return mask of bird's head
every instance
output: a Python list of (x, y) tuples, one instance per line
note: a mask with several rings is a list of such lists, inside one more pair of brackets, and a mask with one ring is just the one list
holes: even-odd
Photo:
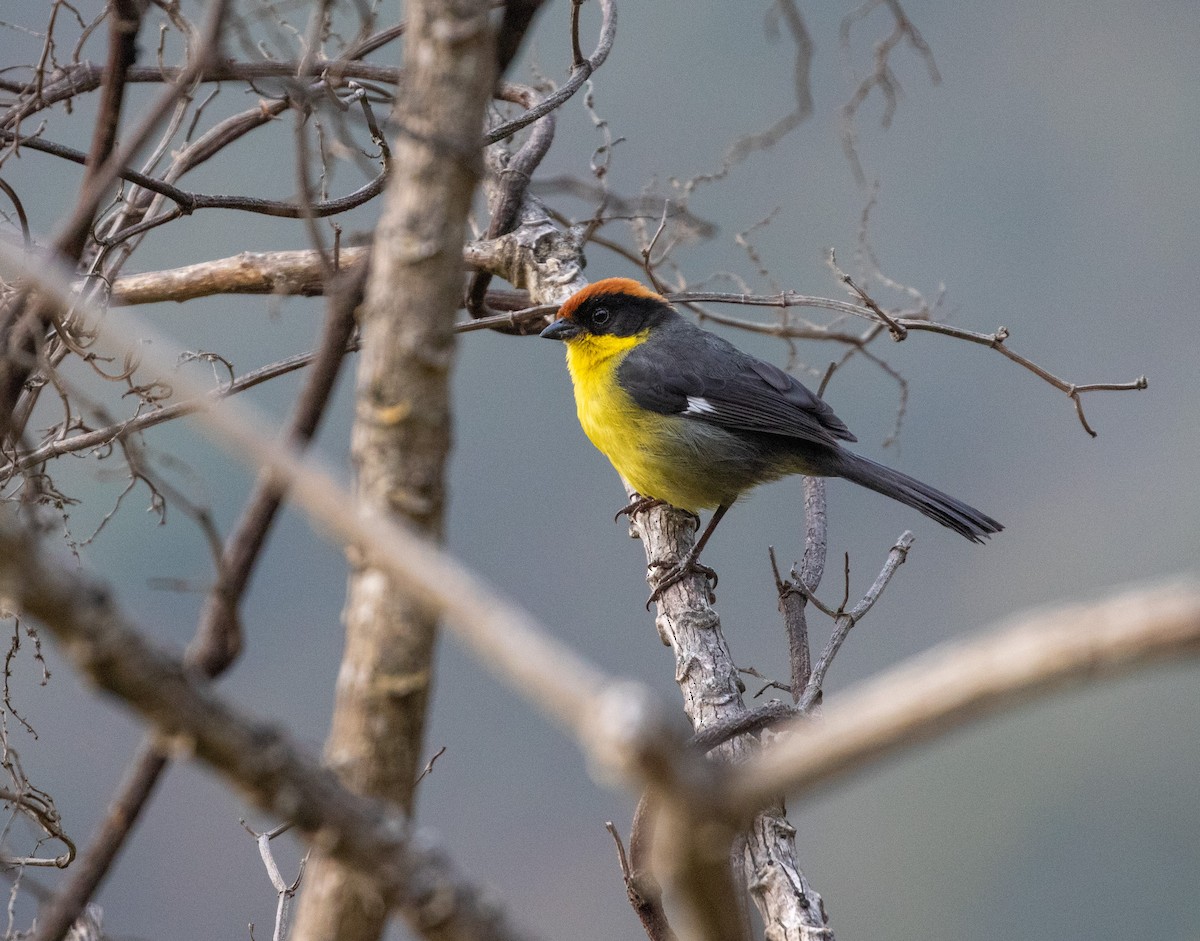
[(609, 278), (594, 283), (574, 294), (561, 305), (558, 318), (541, 332), (542, 337), (572, 342), (579, 339), (620, 338), (636, 337), (675, 314), (666, 299), (633, 280), (624, 278)]

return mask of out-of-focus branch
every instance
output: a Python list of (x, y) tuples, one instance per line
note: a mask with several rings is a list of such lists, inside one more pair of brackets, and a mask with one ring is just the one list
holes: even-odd
[(891, 54), (900, 43), (907, 41), (926, 65), (931, 83), (935, 85), (940, 82), (940, 76), (930, 48), (903, 8), (899, 0), (868, 0), (844, 17), (840, 29), (842, 49), (848, 61), (850, 54), (850, 33), (855, 23), (862, 20), (879, 7), (886, 7), (893, 17), (893, 28), (888, 36), (873, 45), (872, 71), (862, 78), (842, 110), (842, 136), (843, 150), (859, 186), (866, 186), (866, 178), (857, 150), (857, 132), (855, 121), (859, 110), (873, 90), (878, 89), (884, 100), (884, 110), (880, 123), (885, 129), (890, 126), (900, 93), (900, 85), (890, 63)]
[[(700, 854), (699, 866), (712, 872), (713, 842), (721, 833), (698, 825), (711, 817), (711, 802), (721, 791), (714, 767), (689, 756), (677, 728), (643, 688), (631, 683), (614, 684), (525, 613), (494, 592), (442, 552), (374, 510), (362, 507), (334, 479), (274, 440), (230, 402), (215, 410), (209, 403), (201, 415), (232, 453), (277, 476), (297, 504), (307, 509), (326, 532), (350, 545), (390, 576), (413, 598), (439, 614), (490, 668), (541, 709), (548, 718), (569, 728), (595, 765), (613, 779), (656, 790), (660, 802), (683, 824), (685, 808), (697, 826), (681, 846)], [(580, 270), (569, 239), (555, 240), (553, 226), (531, 206), (522, 215), (528, 222), (506, 238), (525, 247), (510, 280), (520, 280), (537, 300), (573, 293)], [(150, 697), (144, 710), (165, 722), (182, 722), (191, 736), (198, 720), (193, 698), (152, 677), (149, 689), (134, 679), (146, 666), (125, 655), (127, 640), (111, 638), (102, 645), (121, 666), (120, 688), (105, 686), (121, 695)], [(106, 321), (96, 340), (97, 351), (141, 349), (146, 373), (168, 375), (173, 358), (169, 345), (144, 323)], [(36, 264), (19, 251), (0, 242), (0, 269), (24, 278), (60, 306), (73, 301), (69, 278), (50, 261)], [(0, 551), (0, 564), (13, 559), (6, 571), (18, 573), (21, 590), (32, 590), (37, 574), (17, 553)], [(275, 741), (242, 741), (213, 745), (237, 758), (239, 747), (257, 753)], [(89, 600), (98, 596), (74, 583), (56, 597)], [(184, 394), (199, 394), (196, 383), (181, 375), (171, 381)], [(91, 610), (73, 623), (80, 629), (105, 621)], [(288, 801), (298, 793), (272, 777), (268, 785), (281, 788)], [(97, 667), (97, 677), (111, 683), (108, 661)], [(82, 654), (86, 667), (95, 661), (90, 647)], [(224, 728), (231, 720), (222, 716), (213, 727)], [(49, 618), (62, 612), (33, 610)], [(209, 749), (194, 751), (207, 760)], [(174, 716), (174, 705), (185, 712)]]
[[(495, 83), (495, 33), (490, 20), (490, 0), (415, 0), (406, 6), (405, 59), (410, 65), (394, 111), (394, 167), (376, 232), (363, 306), (352, 444), (360, 506), (406, 525), (414, 536), (437, 545), (443, 540), (446, 465), (453, 428), (449, 392), (454, 349), (453, 323), (463, 295), (461, 255), (467, 217), (483, 166), (478, 141)], [(351, 552), (343, 617), (346, 638), (324, 757), (346, 785), (358, 793), (391, 801), (411, 816), (415, 806), (438, 629), (437, 617), (371, 558)], [(296, 912), (295, 941), (375, 941), (383, 935), (388, 915), (370, 878), (317, 847)]]
[[(282, 489), (268, 474), (260, 477), (234, 530), (226, 542), (218, 562), (217, 578), (208, 598), (185, 662), (211, 678), (220, 675), (234, 662), (243, 644), (237, 610), (282, 501)], [(39, 912), (34, 941), (60, 941), (97, 891), (148, 802), (169, 760), (153, 734), (142, 741), (86, 852), (68, 881)], [(362, 294), (362, 272), (345, 278), (341, 290), (332, 294), (315, 366), (297, 400), (283, 439), (300, 451), (309, 443), (326, 409), (355, 324), (354, 310)]]
[(810, 75), (814, 46), (803, 17), (793, 0), (778, 0), (772, 12), (783, 21), (796, 48), (793, 70), (792, 90), (795, 103), (791, 110), (762, 131), (748, 134), (735, 141), (726, 152), (719, 167), (714, 171), (696, 176), (678, 185), (686, 197), (699, 185), (717, 182), (728, 176), (732, 170), (753, 154), (771, 148), (812, 115), (813, 105)]
[(418, 934), (437, 924), (440, 938), (468, 941), (528, 938), (434, 846), (426, 833), (415, 839), (409, 822), (380, 803), (353, 793), (278, 730), (231, 707), (180, 661), (146, 643), (113, 602), (107, 589), (65, 566), (54, 565), (7, 516), (0, 523), (0, 591), (21, 609), (42, 622), (77, 666), (98, 687), (117, 696), (159, 730), (161, 745), (198, 758), (234, 784), (257, 807), (291, 821), (328, 853), (372, 877), (388, 903), (395, 905)]
[[(214, 402), (203, 384), (174, 368), (178, 350), (146, 323), (132, 316), (107, 319), (99, 332), (94, 349), (121, 357), (138, 350), (146, 374), (168, 378), (175, 391), (198, 402), (197, 415), (222, 447), (258, 471), (268, 471), (290, 489), (290, 497), (333, 538), (352, 546), (383, 568), (416, 599), (440, 615), (486, 664), (532, 701), (554, 722), (572, 729), (583, 742), (596, 740), (596, 698), (608, 683), (604, 673), (554, 638), (553, 632), (491, 588), (450, 555), (415, 536), (405, 528), (362, 507), (331, 473), (273, 439), (265, 430), (271, 426), (235, 401)], [(75, 301), (69, 276), (48, 259), (29, 259), (19, 250), (0, 241), (0, 273), (34, 284), (62, 307)], [(529, 286), (536, 294), (548, 293), (568, 271), (579, 271), (564, 264), (555, 268), (556, 279)]]
[(731, 798), (744, 813), (769, 802), (780, 793), (804, 795), (915, 744), (933, 739), (971, 722), (1069, 686), (1122, 674), (1153, 663), (1200, 657), (1200, 586), (1192, 579), (1172, 583), (1138, 587), (1096, 603), (1066, 606), (1030, 613), (978, 639), (942, 645), (840, 696), (817, 723), (803, 721), (787, 729), (775, 747), (737, 768)]
[[(216, 195), (195, 193), (131, 169), (122, 167), (114, 171), (114, 177), (120, 178), (165, 197), (177, 205), (170, 219), (204, 209), (231, 209), (281, 218), (300, 219), (306, 210), (319, 218), (343, 213), (368, 201), (382, 192), (386, 181), (386, 174), (382, 172), (371, 180), (345, 196), (315, 202), (307, 209), (294, 202), (233, 195)], [(20, 138), (20, 145), (25, 148), (44, 152), (84, 165), (88, 157), (80, 151), (39, 138)], [(15, 141), (16, 137), (9, 132), (0, 130), (0, 140)], [(125, 237), (135, 234), (127, 231)]]
[[(300, 63), (293, 61), (237, 61), (209, 62), (197, 71), (171, 66), (131, 67), (126, 73), (126, 83), (174, 84), (189, 74), (194, 82), (254, 81), (269, 78), (328, 77), (330, 81), (341, 82), (355, 79), (395, 85), (402, 73), (399, 68), (355, 61), (354, 50), (345, 57), (331, 60), (318, 56), (308, 61), (304, 70), (300, 71)], [(0, 127), (13, 128), (31, 116), (57, 103), (95, 90), (101, 86), (104, 71), (102, 66), (88, 61), (67, 66), (53, 82), (44, 86), (41, 95), (34, 95), (29, 87), (10, 82), (0, 84), (0, 89), (30, 95), (0, 118)]]

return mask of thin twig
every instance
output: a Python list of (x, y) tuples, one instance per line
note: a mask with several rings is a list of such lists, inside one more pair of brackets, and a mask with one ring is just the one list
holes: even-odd
[(905, 531), (897, 540), (873, 584), (858, 603), (851, 610), (845, 610), (845, 600), (837, 612), (830, 612), (822, 606), (810, 592), (808, 598), (825, 613), (830, 614), (835, 618), (834, 628), (829, 641), (814, 666), (807, 684), (797, 701), (797, 709), (807, 711), (820, 699), (826, 675), (849, 632), (867, 613), (877, 600), (900, 565), (906, 560), (908, 551), (916, 539), (911, 532)]
[(562, 87), (519, 116), (491, 130), (485, 137), (485, 143), (492, 144), (502, 140), (558, 108), (575, 94), (592, 74), (603, 64), (611, 50), (615, 37), (617, 18), (616, 6), (613, 0), (599, 0), (602, 18), (599, 37), (595, 51), (577, 68), (573, 69), (570, 77)]

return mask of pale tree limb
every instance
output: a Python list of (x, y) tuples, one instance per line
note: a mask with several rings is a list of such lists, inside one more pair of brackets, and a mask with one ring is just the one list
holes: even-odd
[[(361, 344), (352, 445), (359, 502), (365, 509), (403, 521), (416, 536), (440, 543), (443, 539), (446, 465), (451, 443), (450, 374), (454, 350), (453, 327), (462, 292), (462, 246), (466, 239), (466, 218), (482, 169), (479, 140), (496, 75), (496, 47), (488, 0), (422, 0), (408, 4), (404, 54), (408, 73), (395, 109), (394, 169), (377, 229), (361, 319)], [(344, 615), (346, 638), (325, 758), (342, 780), (355, 792), (391, 801), (409, 815), (413, 812), (432, 677), (437, 618), (371, 559), (352, 552)], [(297, 907), (294, 937), (299, 941), (377, 941), (385, 929), (389, 911), (374, 880), (317, 848)]]
[[(168, 301), (181, 302), (201, 297), (223, 294), (272, 294), (290, 296), (317, 296), (324, 293), (326, 279), (320, 251), (310, 249), (272, 252), (244, 252), (234, 256), (165, 270), (121, 276), (112, 283), (110, 306), (135, 305)], [(370, 255), (370, 248), (363, 246), (343, 247), (335, 258), (339, 270), (362, 265)]]
[[(719, 615), (709, 606), (707, 585), (703, 576), (685, 578), (658, 599), (656, 624), (662, 641), (672, 647), (676, 662), (676, 679), (683, 695), (685, 711), (697, 731), (735, 722), (747, 712), (736, 667), (721, 630)], [(747, 830), (740, 861), (770, 938), (786, 941), (823, 941), (832, 937), (821, 898), (804, 879), (796, 860), (795, 832), (787, 820), (781, 802), (763, 801), (764, 810)], [(657, 828), (654, 841), (657, 868), (677, 892), (689, 893), (693, 907), (713, 933), (699, 936), (729, 939), (743, 936), (742, 924), (729, 894), (715, 895), (713, 889), (714, 874), (686, 870), (693, 833), (713, 829), (694, 819), (692, 833), (683, 825)], [(694, 524), (690, 516), (672, 508), (660, 507), (634, 515), (630, 527), (641, 538), (650, 567), (648, 579), (653, 580), (656, 563), (675, 562), (684, 557), (694, 541)], [(714, 757), (735, 766), (751, 757), (757, 746), (745, 738), (734, 738), (713, 751)], [(728, 861), (721, 861), (725, 872), (729, 873)], [(730, 831), (730, 843), (737, 831)]]
[[(265, 252), (243, 252), (237, 255), (164, 270), (122, 276), (113, 281), (109, 301), (111, 307), (163, 302), (181, 302), (201, 297), (229, 294), (270, 294), (282, 296), (319, 296), (325, 293), (327, 280), (321, 252), (313, 249)], [(363, 264), (371, 252), (368, 246), (345, 246), (333, 258), (338, 270), (350, 269)], [(468, 242), (463, 248), (463, 261), (467, 266), (483, 267), (492, 251), (488, 242)]]
[(309, 854), (305, 853), (300, 862), (295, 879), (290, 882), (284, 879), (276, 861), (271, 846), (271, 841), (292, 827), (291, 823), (283, 824), (262, 833), (255, 832), (243, 820), (242, 825), (255, 839), (260, 855), (269, 878), (277, 894), (277, 903), (276, 914), (272, 936), (272, 941), (286, 941), (290, 923), (291, 903), (302, 881)]
[(1151, 586), (1139, 586), (1099, 602), (1064, 606), (1024, 615), (982, 637), (940, 646), (838, 697), (837, 705), (827, 708), (820, 722), (797, 722), (770, 752), (764, 752), (736, 770), (730, 798), (744, 812), (768, 802), (781, 793), (804, 795), (876, 763), (895, 752), (941, 736), (972, 721), (1016, 707), (1060, 689), (1126, 673), (1152, 663), (1200, 657), (1200, 585), (1192, 579)]

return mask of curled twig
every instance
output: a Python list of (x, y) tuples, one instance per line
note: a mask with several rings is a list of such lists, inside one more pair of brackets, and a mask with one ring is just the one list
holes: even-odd
[(617, 14), (613, 0), (599, 0), (602, 16), (599, 39), (595, 50), (591, 56), (583, 60), (560, 89), (545, 98), (538, 104), (517, 117), (494, 128), (485, 137), (485, 143), (492, 144), (500, 141), (555, 110), (568, 100), (583, 86), (586, 81), (607, 59), (615, 38)]

